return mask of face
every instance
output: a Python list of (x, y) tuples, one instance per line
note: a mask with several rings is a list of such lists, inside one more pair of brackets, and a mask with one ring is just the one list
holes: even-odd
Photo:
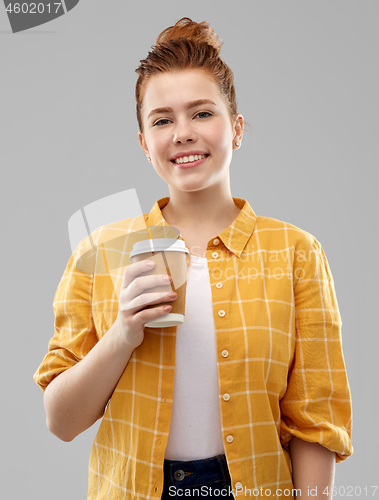
[[(159, 176), (169, 184), (170, 189), (189, 192), (201, 190), (218, 183), (229, 182), (229, 168), (233, 149), (237, 149), (235, 142), (241, 142), (243, 130), (243, 117), (239, 114), (235, 120), (231, 119), (227, 103), (215, 81), (208, 73), (198, 69), (192, 69), (154, 75), (146, 86), (142, 110), (144, 130), (143, 134), (139, 133), (139, 142), (145, 154), (151, 158), (151, 162)], [(184, 163), (178, 163), (178, 158), (184, 158)]]

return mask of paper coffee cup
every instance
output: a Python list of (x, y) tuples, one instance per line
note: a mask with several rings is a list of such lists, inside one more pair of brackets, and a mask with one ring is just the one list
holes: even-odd
[[(184, 321), (185, 311), (187, 268), (187, 259), (189, 256), (189, 249), (185, 246), (185, 242), (182, 240), (166, 238), (159, 238), (140, 241), (134, 244), (128, 259), (134, 263), (143, 260), (151, 260), (155, 262), (155, 266), (153, 270), (141, 274), (141, 276), (150, 275), (159, 275), (166, 274), (171, 276), (173, 280), (171, 284), (156, 287), (149, 289), (147, 293), (152, 292), (169, 292), (173, 290), (177, 293), (177, 297), (175, 301), (163, 302), (159, 305), (172, 305), (171, 311), (166, 315), (146, 323), (145, 326), (158, 328), (182, 325)], [(146, 306), (146, 308), (152, 308), (159, 307), (155, 304)]]

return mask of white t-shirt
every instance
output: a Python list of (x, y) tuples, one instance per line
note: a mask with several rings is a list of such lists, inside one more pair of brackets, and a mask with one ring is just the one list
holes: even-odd
[(183, 324), (177, 327), (175, 373), (173, 395), (173, 408), (168, 441), (165, 453), (165, 458), (171, 460), (181, 460), (186, 461), (207, 458), (225, 453), (221, 430), (220, 409), (215, 330), (212, 301), (207, 259), (190, 255), (187, 279), (185, 320)]

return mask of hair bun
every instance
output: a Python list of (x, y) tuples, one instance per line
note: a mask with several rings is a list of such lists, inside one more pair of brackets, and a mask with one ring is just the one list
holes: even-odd
[(185, 17), (176, 22), (176, 24), (167, 28), (161, 32), (157, 39), (156, 43), (157, 45), (175, 39), (182, 37), (186, 38), (196, 43), (207, 43), (216, 49), (219, 54), (219, 52), (223, 43), (208, 22), (206, 21), (199, 23), (194, 22), (189, 17)]

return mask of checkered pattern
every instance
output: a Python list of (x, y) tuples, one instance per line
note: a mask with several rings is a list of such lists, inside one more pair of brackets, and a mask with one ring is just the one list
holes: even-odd
[[(241, 211), (231, 226), (208, 242), (207, 255), (213, 305), (217, 351), (222, 436), (233, 487), (240, 482), (244, 488), (264, 487), (273, 491), (292, 487), (289, 442), (292, 436), (320, 444), (336, 453), (336, 462), (342, 462), (354, 452), (351, 443), (352, 421), (351, 398), (342, 349), (340, 317), (331, 273), (321, 245), (312, 235), (290, 224), (270, 218), (256, 216), (247, 201), (234, 197), (234, 201)], [(145, 328), (145, 340), (134, 352), (110, 399), (92, 449), (89, 467), (89, 500), (139, 499), (159, 499), (163, 488), (163, 459), (170, 426), (174, 378), (176, 327), (161, 329)], [(49, 350), (34, 377), (43, 390), (55, 376), (79, 362), (109, 329), (117, 317), (119, 291), (133, 241), (148, 226), (171, 231), (160, 212), (170, 198), (162, 198), (155, 203), (150, 213), (140, 218), (128, 219), (96, 230), (92, 235), (92, 258), (90, 241), (84, 240), (71, 257), (55, 295), (55, 334), (49, 344)], [(226, 393), (231, 396), (226, 402), (222, 396)]]

